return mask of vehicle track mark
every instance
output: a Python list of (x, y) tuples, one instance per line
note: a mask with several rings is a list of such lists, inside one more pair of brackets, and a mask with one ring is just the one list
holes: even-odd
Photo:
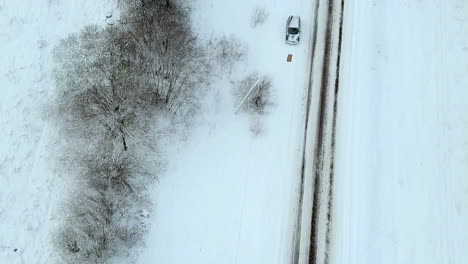
[(338, 52), (337, 57), (335, 79), (334, 95), (333, 118), (332, 124), (331, 147), (331, 156), (329, 184), (329, 193), (327, 223), (326, 247), (325, 264), (329, 264), (329, 260), (331, 233), (332, 223), (333, 217), (332, 213), (333, 205), (333, 198), (334, 176), (335, 154), (336, 140), (336, 127), (338, 107), (338, 99), (340, 80), (341, 57), (342, 43), (342, 34), (344, 15), (344, 0), (341, 0), (340, 19), (339, 25), (338, 48)]

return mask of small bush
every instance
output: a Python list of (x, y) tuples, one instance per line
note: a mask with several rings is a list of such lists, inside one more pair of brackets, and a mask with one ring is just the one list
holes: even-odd
[(264, 133), (264, 128), (260, 116), (257, 115), (253, 117), (252, 118), (250, 121), (250, 130), (254, 136), (258, 136)]
[(254, 114), (258, 114), (262, 115), (267, 113), (269, 107), (273, 105), (272, 92), (272, 82), (270, 77), (265, 75), (261, 76), (255, 72), (250, 74), (237, 84), (234, 93), (237, 103), (236, 108), (238, 104), (239, 105), (252, 88), (255, 84), (255, 86), (251, 92), (242, 104), (239, 110), (249, 113)]
[(43, 49), (47, 47), (48, 46), (48, 42), (46, 40), (42, 39), (40, 39), (40, 41), (39, 39), (37, 43), (39, 48), (39, 49)]
[(268, 18), (269, 17), (269, 13), (263, 8), (259, 7), (256, 7), (253, 11), (251, 18), (250, 25), (254, 28), (259, 25), (263, 24)]
[(244, 60), (246, 56), (247, 50), (247, 46), (238, 39), (233, 35), (228, 36), (224, 36), (220, 38), (210, 42), (212, 46), (212, 53), (214, 54), (214, 58), (215, 62), (219, 65), (221, 69), (231, 71), (233, 63)]

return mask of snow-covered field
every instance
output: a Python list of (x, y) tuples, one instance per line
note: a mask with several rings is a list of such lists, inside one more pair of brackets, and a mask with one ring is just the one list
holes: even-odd
[[(233, 34), (248, 45), (247, 59), (234, 67), (231, 75), (218, 81), (207, 96), (208, 106), (186, 142), (175, 141), (167, 148), (169, 168), (155, 188), (153, 226), (139, 263), (218, 263), (286, 263), (291, 258), (297, 213), (305, 106), (309, 72), (312, 2), (303, 0), (225, 1), (199, 0), (194, 3), (194, 18), (201, 37), (214, 37)], [(50, 233), (60, 222), (60, 204), (66, 196), (66, 180), (54, 172), (54, 129), (48, 127), (43, 107), (54, 85), (51, 75), (53, 66), (51, 50), (59, 40), (89, 24), (105, 24), (105, 15), (114, 7), (113, 1), (91, 1), (33, 0), (15, 1), (0, 0), (0, 147), (0, 263), (49, 263), (53, 261)], [(263, 129), (261, 135), (255, 136), (250, 130), (251, 120), (243, 114), (233, 115), (232, 81), (237, 81), (253, 71), (272, 76), (276, 105), (261, 123)], [(303, 31), (300, 45), (290, 46), (283, 43), (286, 17), (293, 14), (302, 16)], [(249, 24), (254, 7), (263, 7), (269, 14), (267, 21), (253, 29)], [(293, 54), (293, 62), (286, 62), (287, 54)]]
[(51, 263), (52, 252), (50, 245), (49, 231), (53, 229), (58, 222), (57, 215), (57, 207), (62, 200), (63, 180), (53, 173), (53, 164), (50, 151), (53, 147), (51, 131), (46, 124), (43, 108), (49, 92), (54, 86), (51, 76), (52, 62), (51, 50), (57, 42), (68, 34), (77, 31), (86, 24), (96, 23), (101, 24), (105, 23), (105, 14), (110, 11), (110, 1), (100, 1), (22, 0), (18, 1), (0, 0), (0, 152), (0, 263), (16, 264)]
[[(233, 115), (234, 105), (231, 94), (232, 84), (225, 79), (216, 84), (207, 99), (209, 108), (187, 142), (170, 150), (170, 163), (166, 175), (162, 176), (154, 193), (156, 205), (153, 228), (147, 241), (147, 248), (138, 263), (143, 264), (152, 263), (156, 260), (161, 263), (235, 263), (243, 264), (254, 263), (288, 263), (292, 258), (293, 237), (297, 214), (305, 107), (309, 68), (309, 55), (313, 1), (299, 0), (292, 1), (282, 0), (247, 1), (227, 0), (223, 1), (207, 0), (197, 0), (195, 4), (194, 17), (202, 36), (234, 35), (248, 44), (247, 60), (237, 65), (228, 79), (237, 81), (253, 70), (271, 75), (276, 96), (276, 106), (264, 120), (264, 133), (255, 137), (249, 129), (249, 118), (243, 115)], [(291, 13), (302, 16), (303, 33), (300, 44), (296, 46), (285, 45), (284, 34), (286, 19)], [(250, 16), (257, 5), (270, 12), (267, 22), (255, 28), (250, 27)], [(286, 62), (287, 54), (294, 54), (292, 63)]]
[[(468, 256), (468, 177), (468, 4), (465, 0), (369, 1), (345, 1), (342, 57), (336, 145), (331, 263), (361, 264), (408, 263), (464, 263)], [(167, 155), (168, 168), (154, 188), (152, 227), (137, 263), (195, 263), (283, 264), (292, 260), (299, 193), (305, 107), (308, 83), (314, 0), (197, 0), (192, 2), (195, 25), (201, 39), (231, 34), (245, 42), (248, 48), (246, 59), (234, 65), (230, 74), (217, 80), (206, 97), (206, 107), (197, 119), (186, 141), (162, 135), (170, 143), (161, 151)], [(34, 0), (0, 1), (0, 263), (52, 263), (54, 254), (49, 233), (60, 223), (60, 203), (66, 195), (67, 180), (54, 171), (54, 130), (48, 127), (43, 107), (53, 86), (51, 50), (59, 40), (89, 24), (106, 24), (105, 16), (115, 5), (112, 0), (96, 1)], [(260, 121), (261, 133), (256, 136), (251, 130), (253, 120), (245, 114), (234, 115), (235, 102), (231, 91), (235, 83), (253, 71), (270, 75), (273, 81), (275, 107)], [(284, 44), (285, 20), (291, 14), (302, 16), (302, 36), (300, 45), (292, 46)], [(265, 23), (254, 28), (249, 23), (255, 7), (262, 7), (270, 14)], [(286, 62), (287, 54), (293, 54), (293, 62)]]
[(342, 81), (339, 105), (336, 158), (334, 224), (332, 234), (332, 263), (362, 264), (409, 263), (466, 263), (468, 256), (468, 139), (468, 2), (461, 0), (439, 1), (388, 1), (345, 1), (345, 14), (342, 59)]

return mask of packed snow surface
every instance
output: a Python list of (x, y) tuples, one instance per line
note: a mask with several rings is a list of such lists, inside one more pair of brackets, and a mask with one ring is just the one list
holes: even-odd
[(345, 1), (342, 61), (342, 78), (340, 87), (336, 158), (335, 189), (331, 254), (333, 263), (361, 264), (412, 263), (467, 263), (468, 252), (468, 118), (468, 2), (461, 0), (437, 1)]

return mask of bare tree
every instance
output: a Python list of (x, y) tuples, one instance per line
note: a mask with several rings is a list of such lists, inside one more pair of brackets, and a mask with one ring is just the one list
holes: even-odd
[(223, 70), (227, 70), (231, 72), (233, 64), (236, 62), (242, 61), (246, 58), (247, 48), (246, 44), (241, 42), (240, 40), (233, 35), (223, 36), (219, 38), (210, 41), (209, 46), (210, 49), (215, 61), (219, 66)]
[(168, 110), (172, 112), (178, 111), (188, 97), (193, 96), (192, 90), (201, 89), (197, 94), (201, 94), (203, 88), (209, 80), (209, 65), (206, 58), (204, 49), (199, 45), (197, 36), (191, 29), (190, 10), (178, 1), (168, 0), (127, 0), (127, 12), (121, 16), (127, 27), (127, 31), (134, 41), (141, 55), (141, 66), (144, 72), (142, 76), (148, 83), (153, 94), (154, 103), (163, 103)]
[(144, 119), (149, 117), (145, 114), (149, 110), (144, 102), (146, 97), (145, 90), (137, 88), (142, 84), (138, 78), (138, 68), (136, 64), (135, 49), (131, 42), (126, 39), (124, 34), (114, 27), (109, 27), (105, 29), (100, 29), (95, 26), (89, 26), (80, 33), (71, 36), (62, 41), (55, 51), (55, 57), (59, 65), (56, 70), (57, 90), (57, 109), (61, 114), (63, 122), (69, 123), (63, 128), (67, 128), (70, 134), (79, 134), (87, 138), (92, 138), (98, 135), (104, 135), (119, 142), (124, 150), (128, 150), (128, 137), (137, 132), (144, 133), (134, 128), (143, 128)]
[(147, 210), (149, 203), (146, 187), (154, 178), (146, 167), (141, 155), (132, 154), (128, 151), (121, 150), (118, 154), (110, 155), (112, 144), (96, 147), (93, 152), (81, 152), (79, 148), (73, 157), (73, 168), (67, 167), (69, 172), (80, 177), (76, 179), (77, 187), (69, 200), (64, 207), (67, 213), (63, 225), (58, 231), (56, 241), (57, 247), (60, 251), (64, 261), (68, 263), (105, 263), (106, 259), (117, 254), (124, 249), (130, 248), (141, 239), (147, 227), (139, 215), (140, 211)]
[[(233, 92), (237, 102), (240, 103), (245, 96), (248, 95), (244, 102), (240, 108), (244, 112), (263, 115), (263, 114), (267, 113), (268, 109), (274, 104), (272, 89), (272, 82), (270, 77), (266, 75), (261, 76), (257, 72), (253, 72), (247, 76), (235, 85)], [(250, 94), (247, 93), (251, 90)]]

